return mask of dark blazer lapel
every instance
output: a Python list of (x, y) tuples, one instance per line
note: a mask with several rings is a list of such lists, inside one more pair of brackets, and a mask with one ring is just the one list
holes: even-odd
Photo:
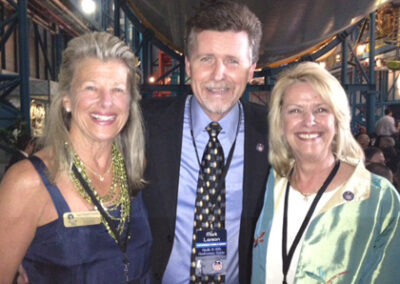
[(182, 137), (184, 108), (186, 97), (176, 98), (167, 106), (163, 109), (159, 109), (161, 115), (157, 115), (157, 121), (152, 121), (151, 131), (153, 132), (151, 139), (151, 145), (152, 149), (148, 150), (152, 153), (151, 162), (155, 164), (157, 179), (161, 190), (156, 190), (159, 195), (152, 198), (158, 198), (163, 201), (162, 208), (159, 208), (159, 213), (164, 216), (173, 217), (170, 221), (170, 229), (174, 232), (176, 216), (177, 196), (178, 192), (179, 176), (181, 153)]
[(184, 108), (186, 97), (181, 97), (177, 98), (160, 99), (145, 101), (142, 104), (146, 127), (146, 131), (147, 139), (146, 144), (148, 164), (145, 177), (149, 184), (143, 190), (143, 196), (148, 212), (153, 237), (152, 262), (153, 275), (156, 283), (161, 283), (162, 276), (164, 272), (172, 249), (175, 227), (180, 164)]
[(265, 107), (244, 102), (242, 102), (244, 107), (245, 119), (244, 167), (243, 186), (243, 195), (241, 224), (239, 242), (239, 277), (240, 283), (249, 283), (251, 274), (251, 258), (254, 231), (257, 219), (262, 207), (268, 170), (268, 145), (267, 136), (268, 132), (267, 117), (267, 112)]

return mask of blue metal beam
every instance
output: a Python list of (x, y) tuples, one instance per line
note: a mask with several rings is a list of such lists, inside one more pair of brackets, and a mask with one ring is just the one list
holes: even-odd
[(146, 39), (151, 40), (151, 41), (154, 45), (165, 53), (172, 57), (176, 59), (180, 59), (182, 56), (174, 51), (169, 47), (158, 39), (158, 38), (154, 36), (154, 32), (146, 28), (137, 18), (129, 6), (126, 1), (120, 1), (120, 6), (123, 10), (125, 14), (129, 19), (132, 23), (138, 32), (149, 35), (152, 35)]
[(369, 51), (369, 78), (368, 83), (369, 89), (367, 93), (367, 103), (366, 107), (367, 117), (367, 130), (369, 134), (375, 131), (375, 117), (376, 109), (375, 111), (376, 98), (377, 90), (376, 92), (375, 73), (375, 47), (376, 25), (375, 23), (376, 19), (376, 12), (370, 13), (370, 23), (369, 28), (370, 32)]
[(19, 81), (15, 83), (10, 85), (9, 88), (4, 90), (2, 95), (0, 97), (1, 99), (5, 98), (14, 90), (18, 87), (19, 83)]
[(0, 29), (4, 29), (6, 25), (7, 26), (10, 23), (17, 20), (17, 15), (18, 17), (17, 13), (15, 13), (11, 15), (5, 20), (0, 23)]
[(2, 37), (1, 36), (0, 46), (5, 46), (5, 43), (9, 38), (15, 29), (17, 22), (17, 20), (13, 20), (6, 30)]
[(40, 78), (40, 63), (39, 46), (39, 42), (37, 34), (37, 31), (38, 27), (36, 23), (33, 23), (34, 35), (34, 47), (33, 45), (34, 50), (35, 58), (34, 56), (35, 63), (35, 67), (36, 77), (39, 78)]
[(179, 73), (179, 83), (180, 85), (184, 85), (186, 83), (185, 80), (186, 76), (185, 78), (186, 73), (185, 68), (185, 60), (183, 56), (181, 56), (183, 57), (179, 59), (179, 64), (180, 68)]
[(172, 73), (179, 68), (181, 67), (179, 66), (181, 65), (177, 64), (165, 73), (155, 80), (156, 83), (162, 80)]
[(343, 39), (342, 44), (342, 48), (341, 59), (342, 63), (341, 74), (341, 80), (342, 84), (347, 84), (349, 83), (348, 74), (348, 51), (347, 47), (348, 43), (348, 39), (347, 37)]
[(18, 3), (17, 5), (16, 1), (11, 0), (7, 0), (8, 3), (16, 10), (18, 10)]
[(52, 58), (54, 69), (55, 74), (58, 74), (62, 59), (62, 50), (64, 49), (63, 42), (63, 38), (61, 30), (60, 30), (58, 34), (52, 36), (53, 40), (51, 41), (53, 42), (52, 46), (52, 50), (53, 58)]
[(28, 127), (28, 131), (30, 134), (30, 105), (29, 82), (29, 48), (28, 44), (29, 40), (29, 35), (28, 33), (29, 29), (28, 25), (27, 6), (27, 0), (18, 0), (18, 19), (19, 23), (18, 27), (19, 59), (19, 68), (21, 84), (20, 85), (20, 95), (21, 115), (23, 120), (27, 122)]
[[(55, 73), (52, 66), (50, 61), (49, 60), (47, 50), (47, 40), (42, 40), (41, 36), (39, 32), (38, 27), (37, 25), (34, 25), (34, 31), (36, 40), (37, 39), (42, 52), (42, 54), (45, 60), (45, 78), (48, 79), (48, 74), (50, 73), (51, 80), (55, 80)], [(46, 34), (47, 33), (43, 34), (46, 35)]]
[(2, 91), (2, 96), (1, 94), (0, 98), (5, 99), (5, 98), (8, 94), (10, 89), (12, 90), (13, 89), (18, 85), (20, 81), (19, 77), (12, 80), (8, 80), (6, 83), (2, 82), (0, 84), (0, 91)]
[[(6, 69), (6, 55), (5, 44), (1, 44), (3, 45), (0, 45), (1, 55), (1, 69)], [(5, 17), (5, 13), (4, 4), (2, 3), (0, 3), (0, 22), (3, 22)], [(4, 25), (1, 29), (0, 27), (0, 37), (2, 38), (4, 34)]]
[(118, 37), (120, 37), (120, 15), (121, 1), (117, 0), (115, 0), (114, 3), (114, 35)]
[(367, 74), (362, 66), (360, 61), (357, 56), (356, 52), (354, 50), (352, 45), (348, 42), (347, 41), (348, 47), (353, 56), (355, 62), (364, 79), (367, 81), (369, 80), (369, 78)]

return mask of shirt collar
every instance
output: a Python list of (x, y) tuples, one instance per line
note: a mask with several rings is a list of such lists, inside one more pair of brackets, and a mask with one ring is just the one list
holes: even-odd
[(27, 152), (26, 154), (26, 152), (22, 150), (18, 150), (21, 154), (28, 158), (29, 156)]
[[(235, 140), (239, 119), (241, 105), (239, 101), (231, 110), (231, 111), (227, 114), (218, 122), (222, 128), (220, 135), (225, 135), (231, 143)], [(203, 110), (200, 105), (195, 96), (192, 96), (191, 102), (192, 120), (193, 134), (195, 139), (200, 134), (203, 132), (206, 132), (205, 127), (212, 121)]]

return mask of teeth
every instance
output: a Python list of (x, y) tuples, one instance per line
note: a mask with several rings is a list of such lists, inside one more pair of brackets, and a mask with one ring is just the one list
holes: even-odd
[(229, 88), (208, 88), (211, 92), (215, 92), (220, 93), (226, 92), (228, 89)]
[(115, 116), (109, 116), (94, 114), (90, 115), (97, 120), (104, 121), (110, 121), (115, 119)]
[(303, 139), (313, 139), (318, 137), (320, 135), (316, 134), (299, 134), (299, 137)]

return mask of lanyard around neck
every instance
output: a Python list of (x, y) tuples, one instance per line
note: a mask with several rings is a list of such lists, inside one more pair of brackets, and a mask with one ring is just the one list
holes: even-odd
[(123, 255), (124, 271), (126, 282), (127, 284), (129, 281), (129, 277), (128, 268), (130, 264), (127, 254), (127, 249), (130, 232), (130, 216), (128, 216), (127, 232), (126, 232), (124, 241), (120, 236), (114, 223), (105, 210), (102, 205), (93, 193), (89, 186), (82, 176), (79, 171), (73, 163), (72, 169), (74, 174), (78, 179), (84, 189), (90, 198), (92, 202), (96, 207), (109, 226), (114, 235), (116, 239), (116, 242), (121, 251)]
[[(233, 153), (235, 148), (236, 142), (238, 135), (240, 127), (241, 120), (242, 110), (239, 103), (238, 102), (239, 111), (239, 115), (238, 122), (236, 130), (235, 138), (228, 155), (228, 157), (224, 166), (222, 170), (221, 176), (217, 186), (216, 191), (218, 192), (220, 191), (222, 186), (225, 182), (225, 178), (231, 163), (233, 157)], [(198, 153), (197, 147), (194, 136), (193, 132), (192, 111), (192, 100), (193, 96), (191, 96), (189, 102), (189, 117), (190, 131), (192, 142), (194, 148), (200, 171), (200, 174), (203, 175), (203, 168), (201, 165), (200, 159)], [(215, 204), (215, 200), (211, 200), (213, 204)], [(203, 180), (204, 182), (204, 177)]]
[(290, 248), (289, 253), (287, 253), (287, 227), (288, 219), (287, 221), (288, 201), (290, 183), (289, 179), (293, 171), (293, 168), (289, 175), (286, 190), (284, 204), (283, 231), (282, 234), (282, 256), (283, 270), (283, 284), (287, 284), (286, 278), (294, 252), (309, 222), (322, 195), (326, 190), (328, 186), (331, 182), (335, 176), (339, 168), (340, 164), (340, 160), (338, 160), (328, 176), (319, 190), (311, 205), (293, 242)]

